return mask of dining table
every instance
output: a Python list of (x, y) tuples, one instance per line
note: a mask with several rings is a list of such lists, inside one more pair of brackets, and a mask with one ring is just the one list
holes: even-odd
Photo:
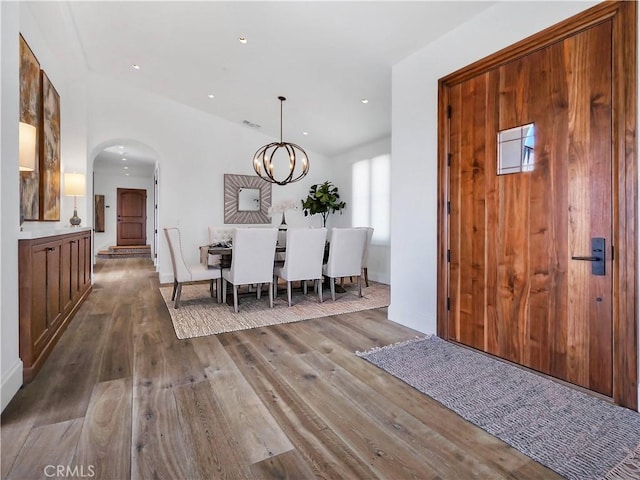
[[(203, 265), (208, 265), (208, 256), (209, 254), (221, 256), (220, 263), (221, 268), (230, 268), (231, 264), (233, 249), (231, 243), (221, 243), (205, 245), (199, 247), (200, 251), (200, 260)], [(286, 252), (286, 246), (276, 245), (276, 254), (281, 253), (274, 260), (274, 264), (283, 263), (285, 258), (282, 254)], [(231, 295), (227, 295), (226, 303), (233, 306), (233, 301)], [(340, 285), (336, 285), (336, 291), (344, 293), (345, 291)], [(328, 255), (329, 244), (327, 243), (325, 254), (325, 262)], [(246, 293), (252, 293), (251, 291), (243, 293), (246, 295)]]
[[(204, 266), (208, 265), (208, 255), (220, 255), (221, 259), (220, 266), (223, 268), (230, 268), (233, 249), (231, 244), (225, 243), (227, 244), (213, 244), (200, 246), (200, 261)], [(286, 252), (286, 247), (284, 246), (276, 245), (276, 254)], [(282, 259), (276, 258), (274, 262), (284, 262), (284, 255)]]

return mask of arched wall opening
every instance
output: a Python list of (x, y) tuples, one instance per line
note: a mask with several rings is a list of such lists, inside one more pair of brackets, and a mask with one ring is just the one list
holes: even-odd
[(96, 258), (109, 258), (104, 254), (112, 247), (118, 245), (117, 189), (127, 189), (144, 190), (146, 194), (146, 243), (151, 247), (151, 257), (157, 266), (159, 210), (158, 199), (159, 195), (159, 170), (160, 156), (154, 148), (142, 142), (128, 138), (116, 138), (100, 143), (91, 149), (89, 169), (92, 174), (92, 180), (89, 184), (93, 199), (88, 203), (92, 208), (94, 231), (94, 263)]

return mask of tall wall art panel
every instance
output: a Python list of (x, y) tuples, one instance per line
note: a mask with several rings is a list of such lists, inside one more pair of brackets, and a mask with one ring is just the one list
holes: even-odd
[[(22, 36), (20, 36), (20, 121), (36, 127), (36, 146), (40, 143), (41, 130), (40, 125), (41, 100), (40, 73), (40, 64)], [(20, 172), (20, 197), (21, 213), (25, 220), (39, 220), (40, 215), (39, 196), (40, 179), (39, 174), (39, 149), (36, 148), (35, 170)]]
[(41, 73), (42, 97), (42, 140), (40, 144), (40, 220), (49, 221), (60, 221), (60, 97), (44, 71)]

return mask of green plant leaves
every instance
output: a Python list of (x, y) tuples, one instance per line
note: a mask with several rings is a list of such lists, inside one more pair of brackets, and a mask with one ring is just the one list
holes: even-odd
[(317, 214), (321, 214), (323, 219), (323, 225), (326, 225), (326, 220), (329, 214), (340, 211), (346, 207), (346, 203), (340, 200), (340, 196), (338, 192), (338, 187), (334, 186), (331, 182), (325, 181), (324, 183), (312, 185), (306, 199), (302, 200), (302, 205), (305, 216)]

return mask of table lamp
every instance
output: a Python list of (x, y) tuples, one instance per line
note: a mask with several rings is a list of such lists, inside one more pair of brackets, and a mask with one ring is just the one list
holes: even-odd
[(85, 174), (77, 173), (64, 173), (64, 180), (65, 186), (64, 191), (65, 195), (74, 197), (74, 213), (70, 220), (71, 227), (76, 227), (80, 225), (81, 221), (77, 214), (77, 196), (84, 196), (86, 193)]

